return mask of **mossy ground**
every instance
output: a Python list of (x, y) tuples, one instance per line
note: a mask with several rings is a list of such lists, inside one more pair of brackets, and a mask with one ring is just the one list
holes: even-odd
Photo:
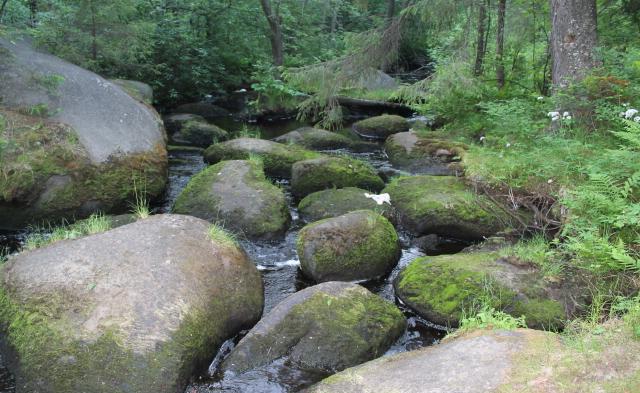
[(330, 158), (298, 162), (294, 165), (292, 183), (292, 192), (298, 197), (303, 197), (314, 192), (332, 188), (356, 187), (368, 190), (376, 193), (384, 188), (384, 182), (377, 174), (373, 167), (366, 163), (356, 159), (345, 157), (330, 157)]
[[(114, 158), (100, 165), (92, 164), (73, 130), (63, 125), (9, 111), (0, 110), (5, 122), (4, 130), (0, 138), (6, 141), (6, 145), (0, 153), (0, 220), (7, 228), (18, 228), (45, 220), (69, 219), (86, 217), (98, 210), (105, 212), (124, 211), (141, 191), (150, 198), (158, 196), (163, 192), (167, 177), (167, 154), (164, 145), (159, 145), (149, 152)], [(43, 198), (42, 194), (49, 179), (54, 176), (65, 179), (60, 186)]]
[(500, 258), (499, 252), (478, 252), (418, 259), (408, 265), (400, 274), (396, 280), (395, 285), (400, 297), (419, 313), (429, 319), (442, 325), (457, 326), (460, 320), (467, 314), (472, 314), (482, 308), (505, 311), (517, 318), (524, 315), (527, 325), (531, 327), (554, 329), (561, 328), (567, 318), (564, 306), (559, 300), (550, 298), (545, 289), (545, 282), (542, 275), (535, 272), (528, 272), (526, 277), (518, 276), (518, 282), (503, 282), (508, 279), (501, 276), (502, 270), (496, 261)]
[(332, 218), (319, 221), (308, 225), (301, 230), (297, 244), (298, 253), (301, 257), (302, 272), (319, 281), (370, 279), (379, 277), (393, 268), (400, 255), (400, 248), (398, 236), (392, 224), (380, 214), (367, 210), (350, 213), (352, 215), (364, 215), (365, 219), (361, 221), (356, 225), (348, 225), (323, 229), (315, 229), (332, 222)]

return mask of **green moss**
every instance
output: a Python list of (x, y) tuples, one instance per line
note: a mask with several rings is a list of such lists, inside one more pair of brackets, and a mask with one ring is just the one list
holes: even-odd
[(428, 319), (441, 324), (456, 326), (462, 317), (480, 309), (493, 309), (506, 312), (516, 318), (525, 315), (528, 327), (554, 329), (561, 328), (566, 318), (564, 306), (559, 300), (550, 297), (545, 288), (549, 284), (545, 282), (541, 273), (527, 269), (522, 271), (518, 268), (500, 260), (500, 252), (476, 252), (429, 258), (420, 258), (409, 264), (400, 274), (396, 280), (395, 285), (399, 295), (406, 303)]
[(400, 249), (398, 236), (392, 224), (381, 215), (371, 211), (364, 210), (354, 212), (347, 216), (365, 215), (365, 221), (358, 221), (356, 225), (326, 226), (336, 220), (331, 218), (319, 221), (306, 226), (301, 230), (297, 243), (297, 249), (301, 259), (303, 272), (318, 281), (343, 280), (372, 279), (382, 275), (390, 270), (397, 261), (400, 254)]
[[(135, 200), (136, 187), (151, 197), (159, 196), (164, 190), (167, 174), (167, 155), (164, 146), (159, 144), (153, 151), (113, 159), (98, 166), (91, 163), (86, 152), (78, 142), (78, 137), (72, 129), (61, 124), (48, 122), (6, 111), (0, 111), (10, 125), (0, 137), (8, 142), (0, 157), (0, 221), (8, 228), (18, 228), (44, 219), (51, 220), (86, 216), (99, 209), (105, 212), (124, 210), (131, 201)], [(48, 180), (58, 179), (57, 187), (45, 196), (41, 195), (48, 185)]]
[(179, 141), (198, 146), (208, 147), (212, 144), (228, 139), (229, 133), (216, 125), (196, 120), (190, 120), (184, 124), (184, 125), (178, 133), (173, 135), (173, 139)]
[(432, 233), (472, 240), (490, 236), (509, 226), (510, 219), (503, 210), (485, 196), (473, 193), (459, 178), (444, 176), (413, 176), (394, 179), (383, 191), (390, 194), (392, 203), (400, 215), (403, 224), (410, 230), (418, 235)]
[(211, 208), (212, 209), (219, 203), (219, 199), (211, 193), (206, 191), (209, 186), (215, 182), (222, 169), (226, 166), (227, 162), (222, 162), (209, 167), (191, 178), (187, 185), (177, 198), (171, 211), (176, 214), (195, 215), (198, 217), (214, 221), (216, 217), (210, 216), (209, 212), (202, 210)]
[(270, 144), (266, 150), (258, 149), (254, 149), (250, 147), (245, 148), (238, 144), (239, 139), (212, 145), (204, 153), (204, 158), (206, 162), (213, 164), (225, 160), (247, 160), (252, 155), (259, 156), (263, 159), (265, 173), (269, 176), (277, 178), (291, 178), (291, 167), (296, 162), (321, 157), (322, 155), (318, 153), (306, 150), (296, 146), (288, 146), (272, 142), (263, 141)]
[(294, 164), (292, 182), (292, 192), (299, 197), (303, 197), (314, 192), (332, 188), (356, 187), (368, 190), (372, 192), (378, 192), (384, 187), (384, 183), (373, 168), (367, 163), (356, 159), (344, 157), (329, 157), (325, 158), (303, 161)]
[(391, 206), (387, 204), (379, 205), (372, 199), (366, 198), (364, 194), (369, 191), (353, 187), (347, 187), (340, 189), (330, 189), (317, 192), (308, 195), (299, 202), (298, 209), (300, 213), (306, 221), (311, 222), (342, 215), (357, 210), (371, 210), (384, 215), (387, 218), (391, 216)]
[(359, 133), (366, 136), (380, 138), (384, 139), (388, 136), (397, 133), (409, 131), (409, 124), (405, 118), (394, 115), (383, 115), (363, 120), (358, 122), (353, 125), (354, 130)]

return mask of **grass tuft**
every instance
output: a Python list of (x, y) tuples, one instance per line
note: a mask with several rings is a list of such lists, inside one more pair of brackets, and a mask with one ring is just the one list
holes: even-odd
[(216, 243), (225, 246), (234, 246), (234, 247), (238, 245), (237, 237), (233, 234), (227, 231), (221, 226), (215, 223), (210, 225), (208, 232), (208, 235), (211, 240)]

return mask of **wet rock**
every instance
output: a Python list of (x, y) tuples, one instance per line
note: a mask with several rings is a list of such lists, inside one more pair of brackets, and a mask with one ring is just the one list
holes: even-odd
[(352, 128), (360, 136), (371, 139), (385, 140), (390, 136), (394, 134), (409, 131), (409, 123), (405, 118), (395, 115), (384, 115), (380, 116), (374, 117), (360, 121), (354, 124)]
[(503, 209), (484, 196), (474, 193), (459, 178), (447, 176), (413, 176), (394, 179), (382, 192), (391, 194), (391, 202), (397, 212), (401, 225), (416, 235), (434, 234), (466, 240), (479, 240), (493, 235), (509, 226), (509, 219)]
[(211, 232), (209, 223), (193, 217), (172, 215), (158, 215), (102, 233), (74, 240), (62, 241), (14, 256), (2, 267), (0, 286), (1, 322), (18, 361), (13, 364), (17, 384), (24, 392), (99, 392), (174, 393), (182, 390), (195, 371), (206, 365), (222, 342), (257, 322), (262, 312), (263, 292), (260, 274), (244, 252), (224, 232)]
[(265, 173), (269, 176), (279, 178), (291, 178), (291, 168), (294, 163), (300, 161), (320, 157), (322, 156), (318, 153), (314, 152), (295, 146), (287, 146), (276, 142), (253, 138), (238, 138), (222, 143), (215, 144), (211, 146), (205, 151), (204, 156), (205, 161), (210, 164), (214, 164), (223, 160), (243, 160), (248, 159), (252, 156), (257, 156), (263, 160)]
[(197, 102), (184, 104), (177, 107), (174, 111), (177, 113), (181, 113), (198, 115), (203, 117), (209, 121), (230, 116), (230, 112), (225, 109), (218, 106), (209, 102), (203, 101), (201, 102)]
[(557, 329), (562, 328), (565, 322), (576, 315), (587, 300), (584, 289), (579, 289), (578, 275), (564, 280), (559, 279), (547, 280), (542, 272), (535, 265), (513, 258), (501, 257), (500, 252), (472, 252), (444, 256), (420, 258), (412, 262), (399, 274), (394, 283), (397, 296), (406, 304), (426, 319), (438, 324), (448, 326), (457, 326), (464, 312), (481, 303), (488, 296), (493, 308), (504, 311), (516, 317), (524, 315), (528, 326), (532, 328)]
[(218, 224), (237, 234), (243, 235), (251, 239), (271, 239), (278, 238), (286, 232), (290, 222), (290, 216), (285, 196), (281, 189), (271, 183), (265, 178), (261, 162), (255, 160), (243, 161), (236, 160), (222, 162), (206, 169), (192, 179), (182, 193), (178, 196), (173, 209), (173, 213), (192, 215)]
[(383, 215), (389, 219), (393, 218), (391, 205), (387, 203), (379, 204), (371, 198), (366, 196), (369, 191), (354, 187), (349, 187), (340, 189), (328, 189), (310, 194), (301, 200), (298, 206), (299, 213), (303, 221), (308, 222), (318, 221), (323, 219), (335, 217), (351, 212), (359, 210), (371, 210)]
[(392, 224), (380, 214), (367, 210), (360, 210), (337, 217), (323, 220), (304, 226), (299, 235), (297, 248), (301, 263), (301, 268), (304, 275), (318, 282), (337, 280), (341, 281), (370, 280), (380, 277), (392, 270), (400, 258), (401, 250), (398, 236)]
[(227, 140), (229, 136), (228, 132), (213, 124), (204, 121), (192, 119), (183, 123), (178, 131), (172, 134), (171, 138), (173, 142), (177, 144), (194, 146), (206, 148), (210, 146), (211, 144)]
[(0, 132), (0, 138), (9, 142), (3, 152), (0, 162), (4, 174), (0, 180), (0, 229), (19, 229), (34, 223), (86, 217), (98, 210), (109, 213), (117, 213), (128, 209), (130, 202), (135, 199), (135, 191), (143, 188), (149, 198), (160, 196), (167, 181), (167, 156), (164, 130), (159, 115), (151, 107), (136, 100), (119, 87), (93, 73), (49, 55), (35, 51), (29, 44), (19, 39), (11, 42), (0, 39), (0, 114), (5, 125)]
[(457, 175), (460, 171), (460, 167), (459, 162), (463, 156), (466, 148), (465, 145), (457, 143), (434, 138), (428, 138), (420, 136), (413, 131), (409, 131), (392, 135), (385, 141), (385, 150), (391, 163), (396, 167), (416, 173), (420, 173), (434, 175)]
[(135, 99), (146, 104), (151, 105), (153, 104), (154, 95), (153, 94), (153, 89), (147, 84), (142, 82), (130, 80), (114, 79), (110, 81), (119, 86), (127, 92), (131, 96)]
[(294, 367), (321, 372), (336, 372), (382, 355), (404, 331), (406, 322), (401, 312), (392, 304), (385, 301), (359, 285), (340, 282), (327, 282), (300, 291), (283, 300), (250, 331), (239, 343), (222, 365), (222, 370), (240, 373), (266, 365), (286, 355)]
[(325, 150), (348, 149), (359, 151), (366, 151), (376, 149), (377, 145), (370, 143), (360, 141), (356, 141), (338, 133), (310, 127), (303, 127), (278, 137), (274, 139), (275, 142), (287, 144), (296, 144), (312, 150)]
[(362, 161), (350, 158), (342, 157), (322, 157), (318, 158), (296, 162), (292, 167), (292, 172), (291, 185), (293, 194), (297, 197), (301, 198), (314, 192), (326, 189), (333, 188), (356, 187), (368, 190), (372, 192), (378, 192), (384, 187), (384, 183), (375, 170), (368, 164)]

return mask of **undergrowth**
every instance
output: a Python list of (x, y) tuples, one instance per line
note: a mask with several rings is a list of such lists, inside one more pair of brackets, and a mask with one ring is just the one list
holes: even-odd
[(26, 238), (23, 249), (27, 250), (32, 250), (63, 240), (76, 239), (85, 236), (104, 232), (111, 229), (111, 222), (109, 218), (99, 213), (96, 213), (85, 219), (72, 224), (68, 224), (64, 223), (59, 226), (53, 226), (51, 225), (33, 228), (32, 233)]

